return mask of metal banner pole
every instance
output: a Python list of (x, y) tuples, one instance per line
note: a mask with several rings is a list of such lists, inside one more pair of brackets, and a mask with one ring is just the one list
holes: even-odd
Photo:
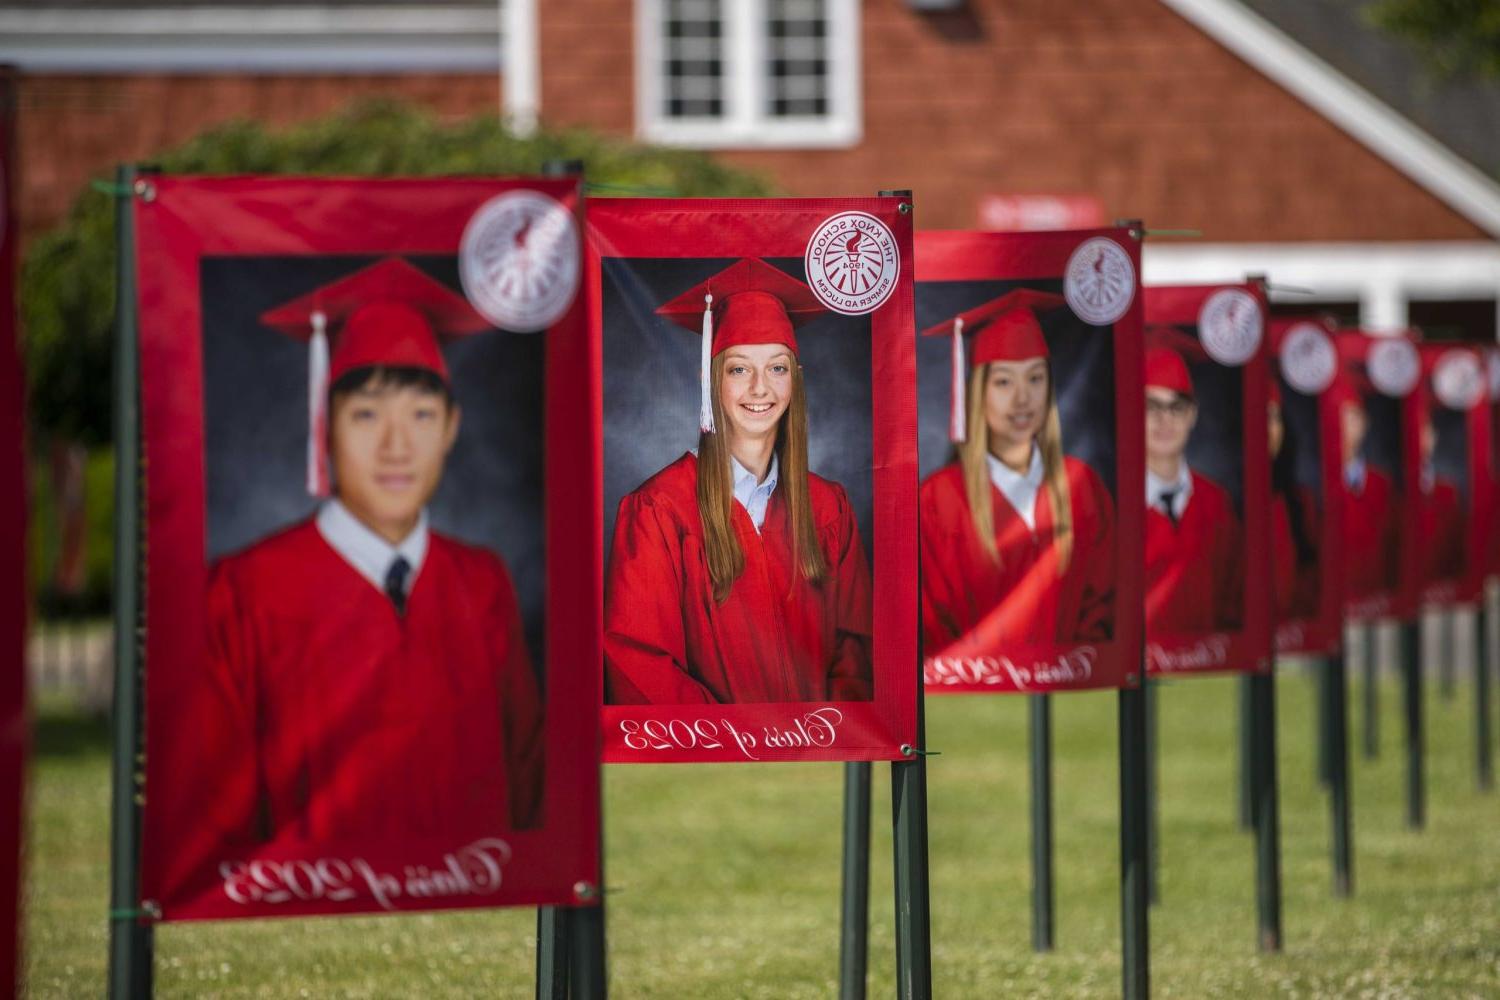
[(1242, 676), (1237, 688), (1238, 704), (1238, 809), (1239, 825), (1242, 830), (1252, 830), (1254, 823), (1253, 814), (1255, 798), (1253, 791), (1252, 762), (1254, 757), (1252, 696), (1248, 676)]
[(1366, 760), (1375, 760), (1379, 754), (1379, 705), (1377, 643), (1378, 627), (1374, 622), (1364, 624), (1354, 623), (1353, 629), (1360, 630), (1363, 637), (1361, 667), (1362, 675), (1363, 755)]
[[(916, 698), (917, 746), (909, 748), (910, 758), (891, 763), (892, 788), (894, 889), (897, 971), (897, 995), (900, 1000), (930, 1000), (932, 993), (927, 792), (925, 765), (925, 718), (922, 662), (919, 654), (915, 675)], [(877, 196), (903, 198), (910, 202), (911, 190), (880, 190)]]
[[(1143, 687), (1122, 688), (1118, 694), (1118, 733), (1121, 867), (1122, 993), (1125, 1000), (1145, 1000), (1149, 993), (1149, 908), (1148, 869), (1150, 865), (1148, 835), (1146, 694)], [(1142, 661), (1142, 679), (1146, 667)]]
[(139, 410), (140, 394), (137, 317), (134, 203), (138, 171), (129, 165), (117, 168), (116, 213), (117, 292), (114, 373), (115, 404), (114, 415), (115, 444), (114, 677), (108, 994), (114, 1000), (152, 996), (153, 933), (140, 894), (139, 872), (145, 764), (142, 719), (144, 621), (142, 611), (142, 544), (143, 524)]
[(1279, 797), (1276, 755), (1277, 749), (1275, 691), (1275, 674), (1273, 669), (1249, 675), (1254, 741), (1254, 765), (1251, 770), (1255, 786), (1256, 888), (1259, 946), (1262, 951), (1280, 951), (1282, 947), (1282, 915), (1279, 825)]
[(1416, 620), (1401, 623), (1402, 668), (1404, 681), (1407, 748), (1407, 825), (1414, 829), (1421, 829), (1425, 824), (1423, 701), (1422, 666), (1420, 660), (1420, 631)]
[(1323, 661), (1314, 660), (1311, 665), (1314, 675), (1314, 682), (1316, 701), (1316, 754), (1317, 776), (1319, 784), (1326, 788), (1331, 784), (1331, 679)]
[(1331, 845), (1334, 895), (1341, 898), (1351, 896), (1353, 889), (1351, 816), (1348, 743), (1348, 672), (1344, 651), (1329, 656), (1327, 667), (1330, 677), (1332, 736), (1331, 771), (1330, 775)]
[(1160, 835), (1160, 807), (1159, 786), (1160, 764), (1158, 723), (1159, 709), (1159, 682), (1148, 678), (1143, 679), (1144, 691), (1146, 738), (1145, 742), (1147, 817), (1146, 815), (1148, 855), (1147, 882), (1149, 905), (1157, 905), (1161, 902), (1160, 881), (1161, 846)]
[(1491, 720), (1491, 695), (1490, 691), (1491, 671), (1490, 652), (1488, 640), (1490, 614), (1487, 596), (1482, 593), (1476, 609), (1475, 701), (1476, 705), (1476, 780), (1480, 791), (1492, 790), (1494, 783)]
[(1049, 694), (1037, 694), (1029, 697), (1030, 716), (1031, 850), (1033, 884), (1032, 891), (1032, 939), (1034, 952), (1051, 951), (1054, 943), (1053, 832), (1051, 711)]
[(568, 908), (563, 912), (567, 921), (568, 955), (569, 969), (567, 974), (571, 1000), (604, 1000), (607, 996), (607, 977), (605, 955), (605, 910), (602, 896), (598, 906)]
[(1437, 632), (1437, 647), (1439, 659), (1439, 693), (1444, 702), (1453, 702), (1456, 692), (1456, 652), (1457, 608), (1442, 608), (1430, 619)]
[(536, 982), (536, 1000), (568, 1000), (568, 953), (568, 914), (566, 909), (558, 907), (538, 907), (538, 940)]
[(871, 765), (867, 762), (851, 762), (844, 765), (843, 861), (839, 981), (839, 1000), (864, 1000), (867, 988), (871, 810)]

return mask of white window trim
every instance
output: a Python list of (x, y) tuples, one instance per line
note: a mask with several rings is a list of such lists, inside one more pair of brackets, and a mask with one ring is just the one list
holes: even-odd
[(661, 114), (662, 0), (636, 0), (635, 101), (637, 136), (643, 140), (666, 145), (701, 148), (845, 148), (857, 145), (862, 137), (860, 0), (828, 0), (829, 22), (828, 117), (803, 120), (774, 120), (760, 113), (765, 75), (744, 68), (763, 66), (763, 0), (730, 0), (725, 4), (726, 50), (724, 54), (727, 114), (722, 120), (679, 121)]

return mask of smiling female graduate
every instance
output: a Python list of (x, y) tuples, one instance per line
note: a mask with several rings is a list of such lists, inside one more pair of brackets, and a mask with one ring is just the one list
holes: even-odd
[[(957, 459), (929, 476), (919, 491), (923, 647), (931, 657), (978, 627), (994, 645), (1062, 643), (1107, 639), (1114, 584), (1114, 505), (1100, 477), (1086, 463), (1063, 453), (1062, 433), (1049, 352), (1037, 314), (1064, 305), (1062, 295), (1018, 288), (923, 331), (924, 336), (952, 336), (954, 344), (950, 429)], [(963, 363), (963, 334), (976, 334), (967, 364)]]
[(313, 516), (217, 562), (209, 582), (210, 673), (222, 719), (243, 759), (224, 769), (226, 796), (238, 790), (236, 840), (311, 842), (511, 830), (536, 826), (541, 784), (541, 706), (510, 575), (498, 555), (431, 531), (426, 511), (458, 432), (460, 412), (438, 341), (490, 329), (465, 300), (399, 258), (389, 258), (261, 315), (262, 324), (311, 345), (309, 491), (328, 497)]
[(808, 471), (807, 396), (794, 328), (825, 310), (804, 283), (759, 259), (744, 258), (662, 306), (657, 313), (702, 336), (700, 430), (697, 453), (684, 454), (620, 500), (606, 587), (605, 630), (606, 697), (609, 704), (659, 704), (857, 701), (872, 699), (870, 571), (853, 512), (843, 487)]

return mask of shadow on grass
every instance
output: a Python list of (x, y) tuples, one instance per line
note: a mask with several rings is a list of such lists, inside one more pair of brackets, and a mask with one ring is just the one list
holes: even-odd
[(108, 717), (75, 710), (41, 708), (34, 717), (32, 753), (36, 759), (74, 759), (95, 756), (108, 756), (111, 750), (111, 735)]

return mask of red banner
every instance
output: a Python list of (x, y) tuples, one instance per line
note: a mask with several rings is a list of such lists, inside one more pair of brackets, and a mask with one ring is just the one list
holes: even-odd
[(597, 535), (598, 511), (583, 296), (578, 294), (582, 204), (576, 180), (364, 180), (145, 177), (135, 197), (146, 492), (146, 783), (142, 891), (166, 920), (578, 903), (599, 880)]
[(1330, 390), (1337, 404), (1342, 435), (1345, 494), (1344, 546), (1346, 615), (1357, 620), (1410, 619), (1419, 612), (1423, 578), (1418, 519), (1423, 505), (1421, 486), (1421, 442), (1424, 405), (1422, 366), (1412, 334), (1372, 335), (1345, 330), (1337, 338), (1341, 369)]
[(19, 901), (25, 770), (28, 742), (25, 630), (27, 609), (26, 590), (26, 512), (23, 403), (25, 392), (17, 345), (16, 300), (17, 232), (15, 166), (15, 77), (9, 69), (0, 69), (0, 529), (0, 659), (0, 995), (19, 991), (20, 945)]
[(1275, 432), (1271, 445), (1272, 530), (1271, 543), (1277, 653), (1333, 654), (1342, 647), (1344, 619), (1344, 470), (1339, 404), (1329, 390), (1338, 372), (1336, 328), (1331, 321), (1311, 316), (1274, 319), (1271, 324), (1271, 346), (1276, 358), (1274, 392), (1280, 400), (1273, 408), (1273, 429), (1279, 421), (1279, 445)]
[(1142, 636), (1141, 314), (1139, 240), (1123, 228), (1035, 234), (924, 232), (917, 236), (917, 305), (919, 362), (923, 480), (920, 492), (924, 674), (927, 690), (937, 692), (1042, 692), (1131, 686), (1139, 675)]
[(1268, 411), (1270, 378), (1264, 289), (1258, 282), (1213, 286), (1153, 287), (1145, 288), (1146, 348), (1146, 600), (1148, 673), (1160, 675), (1194, 672), (1269, 670), (1272, 664), (1271, 510)]
[(1492, 487), (1489, 458), (1491, 425), (1485, 356), (1479, 348), (1448, 345), (1420, 345), (1426, 388), (1420, 440), (1421, 458), (1419, 476), (1422, 498), (1418, 519), (1423, 583), (1421, 599), (1424, 605), (1443, 606), (1474, 603), (1482, 597), (1486, 575)]
[(590, 322), (596, 347), (593, 413), (602, 420), (605, 529), (605, 761), (626, 762), (898, 759), (916, 740), (916, 544), (910, 204), (901, 198), (791, 200), (599, 200), (590, 203), (587, 279), (595, 294)]

